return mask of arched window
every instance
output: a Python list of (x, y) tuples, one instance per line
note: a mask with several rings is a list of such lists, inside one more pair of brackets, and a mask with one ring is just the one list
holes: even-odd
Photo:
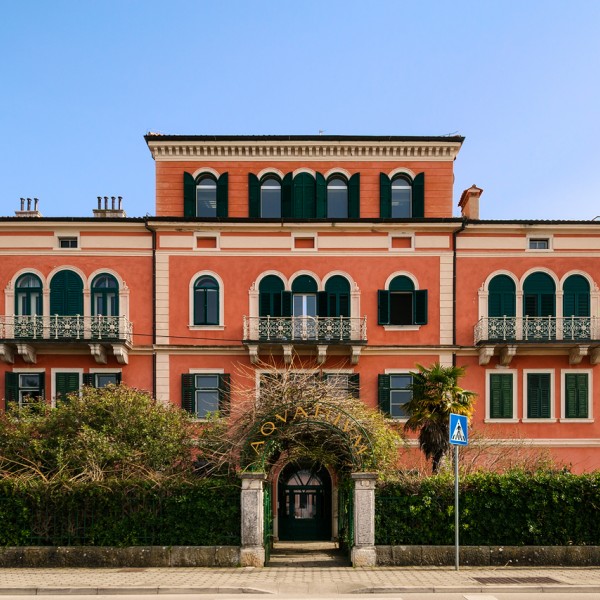
[(378, 323), (382, 325), (421, 325), (427, 323), (427, 290), (415, 290), (413, 281), (408, 276), (400, 275), (390, 281), (389, 290), (378, 290)]
[(228, 173), (221, 174), (218, 178), (211, 173), (200, 173), (196, 178), (190, 173), (184, 172), (184, 217), (203, 217), (208, 218), (215, 217), (219, 217), (223, 218), (228, 216)]
[(516, 289), (514, 281), (508, 275), (497, 275), (491, 280), (489, 285), (488, 306), (488, 317), (515, 317), (516, 313)]
[(380, 217), (385, 218), (420, 218), (424, 217), (424, 173), (420, 173), (415, 176), (413, 180), (408, 174), (402, 173), (396, 175), (391, 179), (386, 173), (380, 173)]
[(590, 317), (590, 287), (586, 278), (581, 275), (571, 275), (566, 280), (564, 284), (563, 307), (563, 315), (566, 317), (572, 316), (581, 317)]
[(95, 277), (92, 283), (91, 289), (92, 305), (92, 315), (97, 316), (119, 316), (119, 290), (117, 280), (113, 275), (107, 274), (102, 274)]
[(324, 292), (319, 292), (319, 304), (318, 308), (319, 316), (340, 317), (350, 317), (350, 285), (346, 278), (337, 274), (326, 281)]
[(331, 177), (327, 183), (327, 218), (348, 218), (349, 214), (348, 205), (348, 186), (345, 180), (340, 176), (336, 175), (336, 176)]
[(196, 216), (201, 217), (217, 217), (217, 182), (211, 175), (201, 175), (196, 182)]
[(528, 276), (524, 283), (523, 312), (524, 316), (534, 317), (555, 316), (555, 285), (554, 281), (548, 274), (541, 272), (536, 272)]
[(28, 273), (22, 275), (17, 279), (15, 287), (15, 314), (31, 316), (36, 315), (42, 315), (42, 283), (38, 276)]
[(50, 314), (64, 316), (83, 315), (83, 284), (82, 280), (78, 274), (69, 270), (61, 270), (53, 276), (50, 285)]
[(260, 186), (260, 216), (266, 218), (281, 218), (282, 214), (281, 209), (281, 183), (275, 177), (269, 176), (263, 180)]
[(273, 317), (290, 316), (291, 312), (291, 305), (290, 298), (287, 299), (287, 311), (283, 310), (284, 283), (280, 278), (274, 275), (268, 275), (262, 279), (259, 285), (259, 316), (264, 317), (270, 316)]
[(412, 184), (405, 178), (401, 176), (392, 180), (391, 187), (391, 218), (408, 218), (412, 217)]
[(216, 280), (212, 276), (204, 275), (198, 278), (194, 284), (194, 325), (219, 325), (219, 286)]
[(292, 213), (295, 218), (315, 218), (316, 214), (316, 188), (315, 179), (311, 174), (303, 172), (296, 175), (293, 179), (293, 211)]

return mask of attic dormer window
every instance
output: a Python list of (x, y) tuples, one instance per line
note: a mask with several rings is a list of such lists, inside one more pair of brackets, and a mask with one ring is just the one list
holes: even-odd
[(78, 247), (77, 238), (78, 237), (60, 237), (59, 240), (59, 248), (76, 248)]

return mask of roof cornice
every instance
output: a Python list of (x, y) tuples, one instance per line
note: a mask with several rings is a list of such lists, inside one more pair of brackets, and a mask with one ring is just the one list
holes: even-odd
[(305, 136), (237, 136), (231, 137), (209, 136), (166, 136), (149, 134), (145, 138), (154, 159), (160, 161), (200, 160), (204, 162), (213, 160), (258, 161), (309, 161), (316, 160), (355, 161), (396, 161), (400, 160), (429, 161), (452, 161), (456, 158), (464, 138), (456, 136), (452, 137), (389, 137), (385, 138), (365, 136), (356, 137), (336, 136), (320, 136), (312, 138)]

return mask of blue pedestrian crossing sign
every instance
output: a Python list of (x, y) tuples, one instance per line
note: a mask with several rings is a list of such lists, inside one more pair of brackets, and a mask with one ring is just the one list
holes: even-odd
[(450, 416), (449, 428), (450, 436), (450, 444), (455, 445), (460, 445), (464, 446), (468, 445), (468, 438), (467, 417), (462, 415), (451, 413)]

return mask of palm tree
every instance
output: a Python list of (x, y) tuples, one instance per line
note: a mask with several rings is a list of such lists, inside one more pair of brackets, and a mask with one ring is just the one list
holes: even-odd
[(428, 460), (432, 459), (432, 469), (435, 474), (443, 457), (450, 450), (449, 435), (449, 414), (453, 413), (466, 416), (469, 420), (474, 410), (475, 393), (464, 389), (458, 386), (458, 379), (464, 375), (464, 367), (451, 366), (447, 367), (435, 363), (429, 369), (417, 364), (418, 372), (412, 374), (412, 399), (404, 406), (409, 417), (405, 425), (406, 430), (419, 432), (419, 445)]

